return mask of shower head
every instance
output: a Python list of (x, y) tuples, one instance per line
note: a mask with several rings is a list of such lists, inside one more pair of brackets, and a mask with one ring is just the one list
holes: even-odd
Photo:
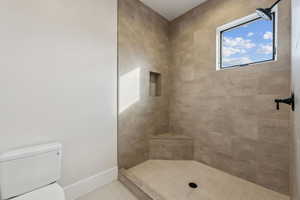
[(268, 20), (272, 20), (272, 10), (268, 9), (270, 8), (265, 9), (261, 8), (257, 8), (259, 9), (256, 9), (256, 13), (262, 18)]
[(260, 8), (256, 9), (256, 13), (261, 17), (264, 19), (268, 20), (272, 20), (272, 9), (282, 0), (278, 0), (269, 8)]

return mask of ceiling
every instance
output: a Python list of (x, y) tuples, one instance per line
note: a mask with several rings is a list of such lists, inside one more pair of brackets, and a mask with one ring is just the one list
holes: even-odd
[(142, 0), (140, 1), (151, 8), (170, 21), (178, 17), (195, 7), (203, 3), (208, 0)]

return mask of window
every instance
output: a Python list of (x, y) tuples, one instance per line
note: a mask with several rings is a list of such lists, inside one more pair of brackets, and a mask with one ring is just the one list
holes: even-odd
[(277, 24), (277, 9), (273, 14), (273, 20), (267, 20), (263, 19), (256, 14), (253, 14), (220, 27), (217, 30), (217, 70), (235, 67), (241, 67), (249, 65), (254, 64), (271, 61), (275, 61), (277, 58), (276, 54), (277, 38)]

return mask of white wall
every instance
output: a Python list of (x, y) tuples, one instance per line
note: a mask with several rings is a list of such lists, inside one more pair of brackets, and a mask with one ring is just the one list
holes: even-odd
[(117, 166), (117, 48), (117, 0), (0, 0), (0, 7), (0, 137), (0, 152), (18, 147), (55, 141), (61, 142), (64, 148), (63, 165), (63, 174), (60, 182), (64, 187), (80, 180)]

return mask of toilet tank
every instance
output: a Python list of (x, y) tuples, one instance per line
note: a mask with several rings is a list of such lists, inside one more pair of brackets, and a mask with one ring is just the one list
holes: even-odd
[(0, 199), (2, 200), (7, 199), (21, 195), (55, 182), (60, 179), (61, 165), (61, 144), (55, 143), (41, 145), (19, 149), (0, 154)]

